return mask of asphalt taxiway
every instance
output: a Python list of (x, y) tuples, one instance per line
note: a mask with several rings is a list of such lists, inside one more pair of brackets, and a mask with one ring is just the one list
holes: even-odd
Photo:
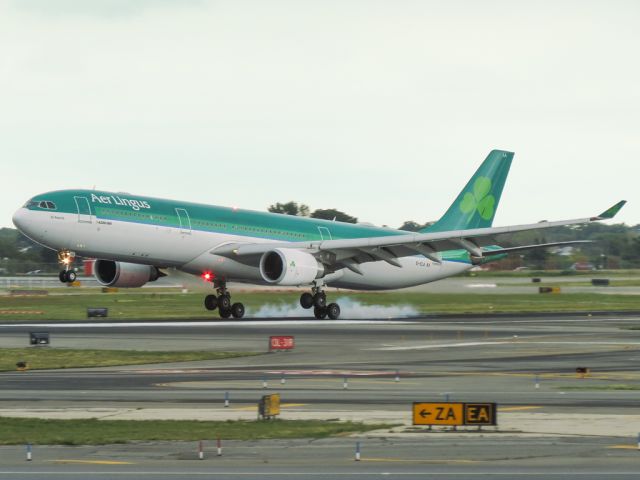
[(320, 439), (315, 441), (279, 440), (255, 442), (226, 442), (222, 456), (217, 457), (215, 449), (206, 444), (204, 460), (198, 460), (194, 443), (169, 442), (99, 447), (44, 447), (34, 449), (34, 460), (29, 464), (6, 461), (24, 453), (17, 447), (4, 447), (0, 478), (83, 478), (138, 479), (239, 478), (248, 479), (271, 478), (404, 478), (415, 479), (428, 477), (464, 479), (479, 478), (543, 478), (547, 479), (570, 478), (594, 479), (603, 478), (637, 478), (637, 453), (620, 447), (614, 438), (499, 438), (475, 436), (464, 440), (458, 438), (416, 437), (392, 439), (370, 437), (360, 438), (362, 455), (358, 463), (353, 457), (355, 438)]
[[(281, 393), (284, 418), (348, 419), (398, 424), (394, 428), (345, 439), (239, 442), (222, 459), (195, 460), (193, 444), (136, 444), (125, 447), (39, 447), (39, 459), (26, 467), (16, 447), (2, 447), (0, 478), (74, 474), (81, 472), (97, 478), (178, 478), (216, 473), (251, 478), (268, 475), (344, 478), (388, 474), (411, 478), (430, 473), (457, 478), (475, 478), (479, 475), (553, 478), (570, 475), (593, 479), (604, 473), (631, 478), (638, 464), (637, 434), (640, 430), (640, 331), (628, 329), (640, 325), (638, 316), (554, 316), (550, 317), (418, 318), (396, 320), (324, 322), (301, 320), (270, 320), (266, 321), (51, 325), (29, 323), (0, 326), (0, 346), (26, 346), (29, 331), (50, 331), (52, 347), (166, 350), (212, 349), (261, 352), (254, 356), (215, 361), (56, 371), (7, 372), (0, 375), (0, 415), (58, 418), (106, 417), (113, 419), (178, 418), (211, 419), (256, 418), (255, 402), (265, 393)], [(477, 432), (428, 431), (410, 426), (412, 401), (454, 401), (498, 403), (498, 428)], [(294, 335), (296, 344), (292, 352), (267, 353), (269, 335)], [(352, 461), (355, 441), (363, 442), (362, 462)], [(86, 463), (100, 460), (104, 455), (123, 464)], [(577, 367), (590, 368), (588, 378), (577, 378)], [(228, 409), (222, 405), (226, 391), (232, 402)], [(170, 463), (181, 458), (180, 466)]]

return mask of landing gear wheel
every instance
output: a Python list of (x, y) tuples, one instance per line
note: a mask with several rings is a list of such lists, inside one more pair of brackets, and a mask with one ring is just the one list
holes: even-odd
[(327, 314), (327, 308), (325, 307), (315, 307), (314, 310), (314, 314), (315, 318), (321, 320), (326, 318)]
[(245, 312), (244, 305), (240, 303), (231, 304), (231, 294), (226, 290), (226, 281), (214, 280), (214, 285), (217, 295), (208, 295), (205, 299), (205, 307), (212, 310), (217, 307), (221, 318), (227, 319), (232, 315), (236, 318), (241, 318)]
[(335, 303), (330, 303), (326, 308), (326, 312), (329, 318), (333, 320), (335, 320), (339, 318), (340, 314), (340, 309), (339, 305)]
[(230, 312), (231, 306), (231, 300), (229, 295), (222, 295), (218, 297), (218, 307), (222, 310), (229, 310)]
[(319, 292), (314, 295), (314, 306), (318, 308), (324, 308), (326, 305), (326, 294), (323, 292)]
[(73, 283), (76, 279), (76, 274), (72, 267), (75, 257), (75, 253), (68, 250), (61, 250), (57, 252), (58, 262), (62, 269), (59, 274), (59, 280), (63, 283)]
[(306, 292), (301, 295), (300, 300), (300, 304), (304, 309), (308, 309), (314, 306), (314, 298), (312, 294), (308, 292)]
[(212, 311), (216, 309), (218, 305), (218, 299), (215, 295), (211, 294), (206, 296), (204, 301), (204, 305), (207, 310), (211, 310)]
[(234, 318), (238, 318), (238, 319), (243, 317), (245, 312), (245, 308), (243, 304), (241, 303), (234, 303), (231, 308), (231, 313)]

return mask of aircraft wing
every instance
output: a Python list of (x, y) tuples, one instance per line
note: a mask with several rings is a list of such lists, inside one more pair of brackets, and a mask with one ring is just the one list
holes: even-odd
[(588, 240), (576, 240), (572, 241), (552, 242), (550, 243), (536, 244), (520, 246), (504, 248), (497, 248), (483, 251), (483, 256), (488, 256), (506, 254), (521, 251), (539, 248), (545, 248), (559, 246), (565, 246), (579, 244), (590, 244), (595, 242)]
[(579, 243), (585, 241), (546, 243), (501, 249), (483, 248), (495, 244), (497, 235), (503, 236), (525, 231), (538, 230), (569, 225), (586, 224), (602, 220), (613, 218), (627, 201), (621, 201), (599, 215), (585, 218), (511, 226), (482, 228), (428, 233), (413, 233), (376, 237), (298, 242), (274, 242), (235, 244), (226, 244), (210, 252), (214, 254), (232, 257), (263, 254), (276, 248), (289, 248), (303, 250), (313, 254), (321, 262), (360, 273), (357, 264), (382, 260), (399, 267), (401, 266), (396, 258), (420, 254), (437, 263), (441, 262), (440, 252), (458, 249), (467, 250), (473, 260), (479, 261), (486, 257), (513, 251)]

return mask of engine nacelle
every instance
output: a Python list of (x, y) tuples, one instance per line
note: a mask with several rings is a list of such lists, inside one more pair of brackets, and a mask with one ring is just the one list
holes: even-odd
[(108, 287), (134, 288), (142, 286), (148, 282), (157, 280), (163, 275), (157, 267), (146, 265), (127, 263), (108, 260), (96, 260), (94, 264), (94, 275), (100, 285)]
[(260, 260), (260, 272), (264, 281), (273, 284), (288, 286), (295, 286), (307, 284), (324, 275), (324, 268), (322, 264), (318, 262), (314, 256), (300, 250), (285, 248), (271, 250), (263, 254)]

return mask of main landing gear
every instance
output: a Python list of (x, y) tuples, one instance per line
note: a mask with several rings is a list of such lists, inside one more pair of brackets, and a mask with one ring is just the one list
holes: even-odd
[(303, 293), (300, 298), (300, 304), (305, 309), (309, 309), (313, 307), (314, 311), (314, 315), (316, 319), (324, 319), (328, 316), (332, 320), (338, 319), (340, 315), (340, 306), (336, 303), (331, 303), (327, 305), (326, 293), (322, 289), (322, 285), (313, 285), (311, 293), (307, 292)]
[(239, 319), (243, 317), (245, 313), (245, 308), (243, 304), (238, 302), (231, 304), (231, 294), (227, 291), (225, 282), (214, 282), (214, 287), (216, 288), (217, 296), (213, 294), (208, 295), (205, 297), (204, 304), (206, 309), (212, 311), (217, 308), (221, 318), (228, 318), (232, 316)]
[(67, 250), (63, 250), (58, 252), (58, 261), (64, 268), (59, 274), (59, 278), (60, 282), (65, 283), (71, 283), (75, 282), (77, 278), (77, 274), (71, 267), (74, 261), (75, 257), (74, 253)]

